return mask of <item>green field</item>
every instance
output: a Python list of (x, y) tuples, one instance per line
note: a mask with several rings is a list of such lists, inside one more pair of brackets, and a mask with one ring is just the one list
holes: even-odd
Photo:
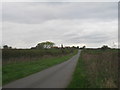
[(118, 86), (118, 50), (111, 49), (103, 50), (98, 49), (94, 50), (95, 49), (90, 49), (88, 50), (83, 50), (81, 53), (78, 63), (76, 67), (76, 69), (74, 73), (73, 78), (71, 82), (68, 87), (69, 88), (117, 88)]
[[(18, 52), (16, 53), (22, 53), (22, 52), (18, 50), (16, 51), (15, 49), (15, 52), (11, 50), (12, 52), (13, 57), (11, 56), (5, 60), (6, 59), (3, 59), (5, 63), (3, 63), (2, 73), (3, 75), (2, 79), (3, 79), (2, 81), (3, 85), (4, 85), (15, 80), (25, 77), (29, 75), (40, 71), (47, 68), (52, 66), (56, 64), (58, 64), (67, 60), (77, 53), (77, 50), (73, 50), (75, 51), (71, 53), (69, 52), (67, 51), (69, 50), (64, 50), (64, 55), (62, 54), (60, 50), (59, 49), (57, 53), (57, 51), (50, 50), (52, 51), (48, 50), (46, 50), (50, 52), (49, 53), (45, 51), (43, 53), (45, 54), (41, 57), (42, 56), (38, 57), (38, 55), (36, 59), (35, 57), (32, 61), (32, 57), (34, 56), (31, 57), (31, 60), (29, 60), (30, 58), (28, 58), (29, 54), (27, 50), (26, 53), (24, 52), (23, 53), (25, 53), (27, 56), (26, 56), (23, 54), (21, 56), (24, 55), (24, 57), (26, 57), (25, 60), (24, 59), (24, 58), (19, 59), (20, 57), (17, 58), (17, 56), (18, 54), (15, 55), (15, 57), (13, 53)], [(33, 54), (36, 55), (38, 52), (38, 49), (37, 51), (36, 49), (36, 53), (34, 49), (35, 54), (34, 52)], [(40, 54), (42, 53), (41, 52), (40, 50), (39, 53), (40, 51), (39, 55)], [(31, 52), (30, 50), (31, 55), (32, 54)], [(26, 50), (22, 50), (24, 51)], [(7, 51), (6, 53), (8, 53)], [(9, 52), (10, 54), (10, 51)], [(18, 59), (20, 60), (17, 60)]]
[(18, 58), (16, 59), (21, 58), (27, 58), (25, 57), (30, 58), (34, 58), (32, 57), (36, 58), (34, 57), (38, 58), (36, 57), (42, 57), (46, 55), (55, 56), (57, 56), (71, 53), (71, 50), (73, 49), (62, 49), (64, 50), (58, 49), (3, 49), (2, 52), (2, 58), (5, 62), (5, 60), (13, 59)]

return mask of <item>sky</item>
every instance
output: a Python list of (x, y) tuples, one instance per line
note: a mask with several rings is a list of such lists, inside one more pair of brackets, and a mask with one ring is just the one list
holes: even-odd
[(51, 41), (55, 43), (58, 47), (62, 44), (65, 46), (78, 46), (82, 47), (84, 44), (86, 47), (93, 48), (100, 47), (103, 45), (107, 45), (111, 47), (116, 47), (118, 43), (118, 3), (116, 2), (5, 2), (3, 3), (2, 4), (2, 21), (0, 24), (2, 23), (2, 30), (3, 28), (2, 35), (2, 45), (6, 45), (6, 44), (13, 47), (22, 48), (28, 48), (36, 46), (39, 42), (47, 41)]

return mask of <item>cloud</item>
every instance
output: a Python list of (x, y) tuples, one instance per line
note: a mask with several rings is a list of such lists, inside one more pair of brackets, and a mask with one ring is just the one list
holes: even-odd
[(2, 0), (2, 2), (119, 2), (119, 0), (100, 0), (102, 1), (98, 0), (73, 0), (75, 1), (71, 0)]
[(16, 47), (23, 48), (35, 46), (37, 43), (48, 40), (51, 41), (55, 42), (56, 44), (60, 46), (60, 44), (69, 45), (77, 45), (81, 46), (83, 45), (87, 45), (87, 47), (99, 47), (100, 45), (107, 44), (112, 46), (113, 42), (117, 43), (118, 39), (118, 32), (117, 23), (118, 25), (117, 18), (117, 3), (74, 3), (76, 2), (70, 3), (27, 3), (23, 2), (19, 3), (5, 3), (4, 1), (3, 6), (3, 14), (2, 12), (3, 18), (3, 45), (6, 44)]
[[(15, 47), (17, 47), (16, 43), (20, 45), (17, 46), (24, 47), (30, 47), (35, 45), (39, 42), (48, 40), (53, 41), (58, 45), (62, 44), (69, 45), (80, 45), (81, 43), (86, 44), (88, 45), (92, 43), (95, 47), (96, 45), (96, 43), (102, 44), (107, 42), (108, 41), (112, 42), (115, 41), (116, 41), (117, 35), (117, 21), (105, 22), (89, 21), (89, 23), (86, 19), (87, 23), (84, 21), (85, 22), (81, 22), (81, 20), (61, 20), (57, 19), (59, 20), (54, 19), (56, 20), (50, 20), (40, 24), (26, 24), (10, 23), (8, 22), (4, 23), (3, 28), (4, 29), (3, 34), (3, 41), (10, 44), (11, 45)], [(9, 38), (7, 37), (10, 36)]]
[(117, 3), (107, 3), (89, 2), (85, 3), (81, 2), (75, 3), (77, 2), (71, 3), (43, 3), (45, 2), (39, 3), (35, 3), (37, 2), (31, 3), (32, 2), (27, 3), (23, 2), (25, 3), (19, 2), (21, 3), (3, 3), (3, 21), (15, 22), (18, 23), (29, 23), (27, 24), (34, 23), (41, 23), (47, 20), (58, 19), (92, 19), (90, 18), (106, 20), (116, 19), (117, 17)]

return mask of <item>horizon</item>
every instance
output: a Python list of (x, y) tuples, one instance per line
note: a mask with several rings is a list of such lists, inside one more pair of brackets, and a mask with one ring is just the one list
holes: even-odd
[[(119, 47), (115, 47), (115, 46), (112, 47), (106, 44), (105, 44), (98, 47), (88, 47), (86, 45), (81, 46), (77, 45), (75, 46), (75, 45), (64, 45), (64, 44), (57, 45), (55, 44), (53, 45), (53, 47), (58, 47), (58, 48), (61, 48), (61, 45), (63, 45), (64, 49), (65, 47), (79, 47), (79, 48), (82, 48), (82, 47), (85, 46), (86, 48), (97, 49), (97, 48), (100, 48), (104, 46), (108, 46), (109, 48), (111, 48), (111, 49), (120, 49)], [(24, 47), (24, 48), (21, 48), (21, 47), (12, 47), (13, 46), (7, 45), (6, 43), (5, 45), (2, 46), (0, 46), (0, 48), (2, 48), (3, 49), (3, 46), (8, 46), (8, 47), (11, 47), (11, 49), (30, 49), (33, 48), (37, 46), (37, 44), (39, 44), (40, 42), (33, 46), (30, 47)], [(41, 42), (42, 43), (42, 42)], [(54, 43), (54, 42), (53, 42)]]

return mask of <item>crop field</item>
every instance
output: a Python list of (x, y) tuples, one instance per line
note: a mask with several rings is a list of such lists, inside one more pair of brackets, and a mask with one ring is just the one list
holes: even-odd
[(67, 87), (70, 88), (117, 88), (118, 86), (118, 50), (112, 49), (102, 50), (98, 49), (94, 50), (95, 49), (86, 49), (81, 52), (81, 56), (80, 57), (74, 73), (73, 78), (69, 86)]
[(3, 58), (3, 66), (2, 70), (3, 74), (2, 72), (3, 76), (2, 79), (3, 79), (2, 81), (3, 85), (4, 85), (15, 80), (22, 78), (31, 74), (35, 73), (52, 66), (56, 64), (62, 63), (63, 62), (67, 60), (77, 53), (77, 50), (72, 51), (68, 49), (60, 50), (62, 49), (54, 49), (38, 50), (29, 50), (25, 49), (17, 50), (19, 49), (14, 50), (10, 49), (12, 50), (3, 50), (3, 54), (2, 52)]
[(12, 59), (12, 60), (18, 58), (16, 59), (21, 58), (30, 58), (28, 59), (32, 58), (36, 58), (41, 57), (48, 55), (46, 56), (58, 56), (68, 54), (72, 52), (71, 49), (62, 49), (64, 50), (58, 49), (3, 49), (2, 52), (2, 56), (3, 62), (8, 61)]

